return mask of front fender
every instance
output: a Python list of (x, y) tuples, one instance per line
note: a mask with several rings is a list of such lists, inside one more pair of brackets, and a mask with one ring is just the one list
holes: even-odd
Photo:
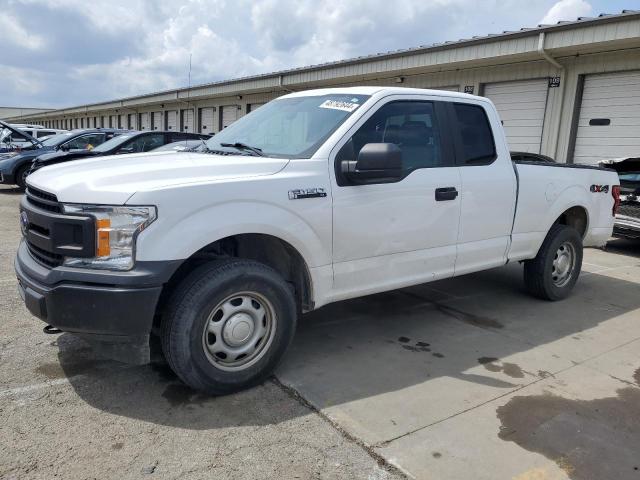
[(254, 233), (271, 235), (288, 243), (298, 251), (310, 268), (331, 264), (331, 214), (329, 202), (317, 202), (315, 206), (307, 205), (304, 217), (297, 211), (275, 204), (252, 201), (231, 201), (214, 204), (181, 216), (180, 210), (169, 211), (159, 208), (159, 218), (145, 231), (138, 237), (136, 258), (141, 261), (162, 260), (179, 260), (188, 258), (196, 252), (216, 241), (233, 235)]

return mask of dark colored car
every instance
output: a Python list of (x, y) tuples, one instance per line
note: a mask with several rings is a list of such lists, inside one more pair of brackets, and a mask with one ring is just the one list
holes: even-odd
[(614, 236), (633, 239), (640, 239), (640, 157), (629, 157), (602, 161), (599, 165), (617, 171), (620, 181), (620, 204), (616, 214), (614, 226)]
[(535, 153), (525, 152), (510, 152), (511, 157), (512, 161), (525, 162), (555, 163), (557, 163), (553, 159), (545, 155)]
[(190, 152), (197, 151), (201, 148), (206, 148), (206, 145), (203, 140), (197, 139), (199, 140), (186, 140), (173, 142), (157, 148), (153, 150), (154, 152), (165, 151), (179, 152), (184, 151), (188, 151)]
[(37, 147), (0, 154), (0, 183), (14, 185), (24, 189), (25, 181), (34, 160), (45, 152), (65, 152), (79, 151), (84, 153), (112, 138), (126, 132), (126, 130), (99, 128), (95, 129), (79, 129), (55, 135), (39, 143)]
[(177, 141), (199, 141), (209, 139), (210, 135), (204, 134), (177, 132), (164, 132), (160, 131), (146, 132), (136, 132), (124, 133), (90, 150), (76, 151), (58, 151), (41, 155), (33, 162), (33, 166), (29, 174), (43, 167), (47, 166), (79, 159), (101, 156), (147, 152)]

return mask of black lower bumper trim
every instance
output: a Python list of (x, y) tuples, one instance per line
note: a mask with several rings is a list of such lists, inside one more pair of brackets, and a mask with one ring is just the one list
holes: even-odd
[(110, 358), (136, 364), (149, 362), (149, 338), (157, 305), (162, 289), (162, 285), (146, 286), (87, 284), (63, 281), (50, 286), (27, 273), (29, 265), (33, 260), (25, 248), (20, 248), (15, 264), (20, 292), (29, 311), (35, 316), (54, 327), (66, 332), (77, 334), (92, 344), (94, 348)]

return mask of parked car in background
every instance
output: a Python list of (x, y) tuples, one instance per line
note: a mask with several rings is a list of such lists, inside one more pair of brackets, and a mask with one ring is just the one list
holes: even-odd
[(625, 157), (627, 158), (611, 159), (600, 162), (600, 165), (617, 171), (620, 179), (620, 205), (615, 218), (614, 229), (614, 236), (634, 239), (640, 239), (640, 157)]
[(154, 152), (167, 151), (179, 152), (184, 151), (191, 151), (189, 152), (197, 151), (201, 148), (206, 148), (206, 145), (203, 140), (186, 140), (184, 141), (179, 141), (167, 144), (163, 146), (157, 148), (153, 150)]
[(17, 185), (21, 188), (25, 188), (25, 180), (31, 168), (34, 159), (45, 152), (81, 150), (87, 151), (118, 135), (127, 132), (126, 130), (108, 129), (99, 128), (97, 129), (78, 129), (55, 135), (42, 142), (35, 140), (36, 144), (32, 148), (13, 151), (0, 155), (0, 183), (4, 184)]
[(56, 129), (44, 127), (40, 125), (22, 124), (11, 124), (11, 126), (29, 134), (30, 135), (40, 140), (46, 137), (57, 134), (68, 132), (68, 130), (64, 129)]
[(532, 162), (553, 163), (557, 163), (552, 158), (545, 155), (527, 152), (510, 152), (512, 161), (522, 162), (523, 163)]
[(10, 124), (0, 121), (0, 158), (5, 157), (9, 152), (36, 149), (41, 147), (41, 141), (35, 138), (29, 134)]
[(170, 143), (175, 143), (178, 139), (183, 146), (185, 141), (195, 141), (199, 143), (210, 138), (211, 135), (192, 133), (161, 131), (145, 132), (132, 131), (122, 134), (90, 150), (57, 151), (41, 155), (34, 161), (29, 174), (43, 167), (79, 159), (103, 156), (147, 152)]

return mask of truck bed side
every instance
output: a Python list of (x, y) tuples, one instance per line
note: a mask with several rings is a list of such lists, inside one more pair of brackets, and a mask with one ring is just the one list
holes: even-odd
[(618, 175), (613, 171), (599, 167), (568, 164), (546, 164), (530, 162), (515, 162), (518, 179), (518, 198), (512, 234), (512, 240), (508, 255), (509, 261), (534, 258), (550, 228), (558, 219), (570, 217), (582, 235), (585, 246), (596, 247), (604, 245), (611, 234), (614, 218), (612, 214), (614, 200), (611, 191), (612, 186), (618, 184)]

